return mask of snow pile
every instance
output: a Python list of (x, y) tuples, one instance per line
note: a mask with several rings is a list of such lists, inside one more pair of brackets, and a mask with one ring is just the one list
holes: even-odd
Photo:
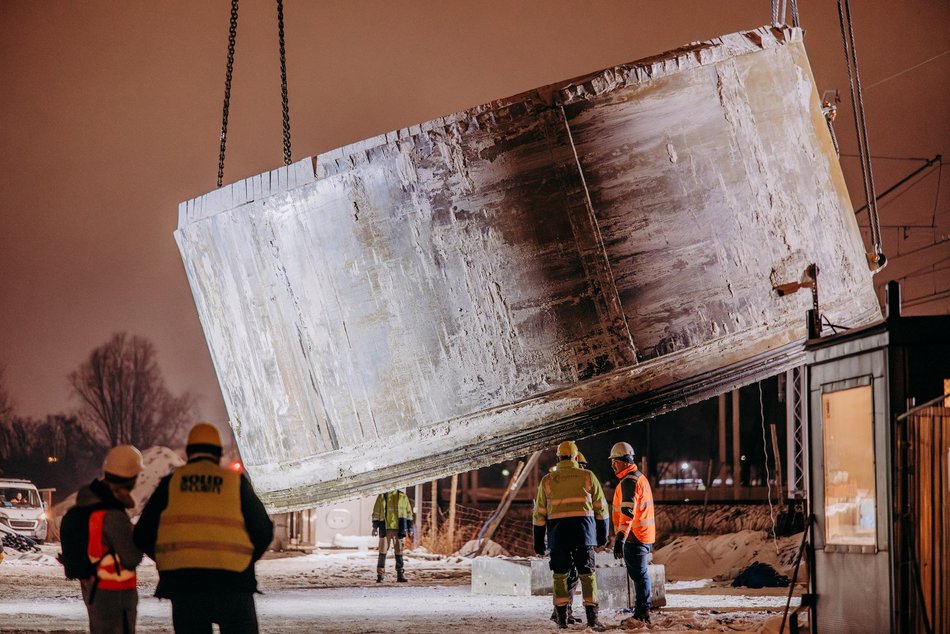
[(374, 536), (356, 535), (344, 535), (336, 533), (332, 541), (332, 547), (337, 548), (356, 548), (360, 550), (377, 549), (379, 542), (379, 538)]
[(154, 446), (143, 451), (143, 457), (144, 469), (137, 479), (136, 484), (132, 492), (132, 496), (136, 503), (131, 513), (134, 518), (142, 512), (147, 501), (157, 487), (160, 480), (171, 473), (174, 469), (185, 464), (185, 460), (176, 452), (166, 447)]
[(740, 571), (756, 561), (768, 564), (786, 575), (790, 571), (801, 540), (801, 534), (778, 538), (774, 542), (766, 531), (743, 530), (737, 533), (713, 536), (686, 536), (678, 538), (668, 545), (656, 551), (653, 558), (654, 563), (665, 565), (667, 580), (702, 579), (727, 580), (735, 577)]
[[(131, 493), (136, 505), (130, 513), (133, 518), (139, 515), (161, 479), (172, 472), (177, 467), (185, 464), (185, 460), (177, 453), (165, 447), (156, 446), (143, 450), (143, 461), (144, 469), (137, 479), (136, 484)], [(73, 492), (60, 502), (53, 506), (50, 510), (55, 531), (54, 536), (58, 538), (60, 524), (65, 513), (76, 504), (76, 492)]]

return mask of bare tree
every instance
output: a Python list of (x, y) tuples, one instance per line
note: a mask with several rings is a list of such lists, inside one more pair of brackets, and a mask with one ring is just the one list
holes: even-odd
[(81, 421), (107, 445), (132, 444), (141, 448), (181, 441), (185, 427), (191, 420), (195, 407), (195, 399), (189, 392), (177, 398), (168, 391), (159, 369), (153, 344), (142, 337), (130, 337), (125, 333), (117, 333), (106, 343), (94, 350), (83, 364), (69, 376), (69, 380), (81, 402), (77, 413)]
[(6, 368), (0, 365), (0, 426), (9, 422), (13, 415), (14, 409), (14, 403), (10, 396), (6, 386), (5, 373)]

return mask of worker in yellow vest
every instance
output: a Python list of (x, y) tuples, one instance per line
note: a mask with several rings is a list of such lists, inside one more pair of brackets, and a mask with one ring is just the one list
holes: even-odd
[(222, 632), (233, 634), (257, 634), (258, 625), (253, 595), (258, 589), (253, 565), (263, 554), (273, 538), (273, 525), (249, 481), (242, 473), (221, 467), (222, 446), (218, 429), (208, 423), (198, 423), (190, 431), (186, 445), (187, 463), (162, 480), (146, 505), (134, 531), (135, 542), (156, 562), (159, 573), (156, 597), (171, 599), (174, 632), (211, 632), (213, 622), (217, 623)]
[(626, 441), (613, 444), (610, 455), (612, 468), (619, 481), (614, 493), (612, 507), (612, 519), (615, 531), (614, 552), (615, 558), (624, 560), (628, 575), (633, 581), (636, 592), (634, 618), (649, 623), (651, 586), (648, 574), (648, 563), (656, 538), (654, 507), (652, 491), (647, 479), (639, 470), (634, 461), (634, 449)]
[(535, 552), (542, 557), (545, 553), (545, 535), (550, 553), (550, 565), (553, 575), (553, 594), (558, 627), (563, 630), (568, 627), (567, 613), (571, 599), (568, 587), (568, 580), (571, 567), (576, 567), (581, 585), (588, 626), (595, 631), (604, 631), (604, 626), (599, 622), (594, 569), (594, 548), (606, 544), (608, 527), (608, 507), (600, 482), (592, 472), (579, 468), (576, 459), (578, 452), (576, 444), (566, 440), (557, 447), (558, 467), (542, 479), (536, 496), (533, 515)]
[[(581, 622), (573, 615), (573, 601), (579, 582), (577, 567), (572, 565), (569, 571), (567, 580), (569, 600), (567, 611), (567, 621), (569, 625)], [(579, 468), (587, 470), (587, 459), (579, 449), (575, 459)], [(557, 623), (557, 609), (552, 610), (551, 620)], [(553, 473), (557, 469), (556, 465), (550, 468), (549, 472)]]
[(382, 583), (384, 579), (386, 557), (390, 546), (393, 545), (397, 578), (397, 582), (407, 582), (404, 572), (403, 545), (402, 540), (413, 535), (413, 513), (409, 499), (405, 492), (398, 490), (377, 495), (372, 515), (372, 521), (373, 525), (372, 534), (379, 536), (377, 570), (377, 583)]

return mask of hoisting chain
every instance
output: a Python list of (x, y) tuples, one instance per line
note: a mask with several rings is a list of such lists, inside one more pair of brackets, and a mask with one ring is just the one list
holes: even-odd
[(285, 165), (291, 165), (291, 142), (288, 97), (286, 65), (283, 10), (283, 0), (277, 0), (277, 8), (280, 62), (281, 74), (282, 118), (283, 142), (283, 157)]
[(874, 269), (883, 266), (886, 260), (883, 255), (882, 243), (869, 146), (860, 77), (858, 67), (849, 0), (837, 0), (839, 18), (849, 80), (863, 183), (869, 211), (869, 223), (872, 245), (872, 253), (868, 254), (869, 262)]
[(217, 180), (217, 187), (222, 187), (223, 180), (226, 146), (231, 87), (238, 18), (238, 6), (239, 0), (232, 0), (231, 7), (225, 86), (220, 143)]

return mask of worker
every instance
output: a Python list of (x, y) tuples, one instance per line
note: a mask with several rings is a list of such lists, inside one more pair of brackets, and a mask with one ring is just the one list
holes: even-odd
[(407, 582), (404, 572), (403, 545), (402, 540), (413, 535), (413, 521), (414, 517), (409, 499), (405, 492), (397, 490), (377, 495), (372, 515), (372, 536), (379, 536), (377, 568), (377, 583), (382, 583), (384, 579), (386, 559), (390, 544), (394, 551), (397, 582)]
[[(572, 565), (569, 571), (567, 583), (568, 585), (568, 594), (570, 598), (567, 610), (567, 620), (568, 624), (573, 624), (581, 621), (573, 616), (573, 601), (579, 581), (578, 572), (576, 566)], [(587, 469), (587, 458), (578, 450), (576, 461), (580, 469)], [(557, 622), (557, 610), (553, 609), (551, 617), (552, 621)], [(552, 467), (550, 471), (555, 471), (557, 467)]]
[(553, 575), (553, 597), (558, 628), (568, 628), (568, 610), (571, 599), (568, 587), (568, 579), (571, 566), (576, 567), (580, 581), (588, 626), (595, 631), (605, 631), (604, 626), (599, 622), (595, 572), (594, 548), (606, 545), (608, 530), (608, 508), (601, 484), (593, 472), (578, 468), (576, 460), (578, 452), (576, 444), (566, 440), (557, 447), (558, 462), (556, 470), (544, 476), (539, 486), (535, 501), (533, 517), (534, 531), (534, 550), (540, 557), (545, 554), (545, 535), (550, 553), (550, 565)]
[(613, 444), (610, 454), (612, 468), (618, 480), (612, 503), (612, 519), (615, 531), (614, 558), (624, 560), (628, 575), (633, 581), (636, 594), (636, 602), (633, 617), (641, 621), (649, 623), (651, 586), (648, 574), (648, 563), (656, 538), (653, 495), (648, 480), (635, 464), (633, 447), (624, 441)]
[(186, 444), (187, 463), (161, 480), (145, 507), (134, 532), (136, 543), (156, 562), (159, 574), (156, 597), (171, 599), (174, 632), (211, 632), (213, 623), (217, 623), (221, 631), (234, 634), (257, 634), (258, 624), (253, 595), (257, 590), (254, 564), (263, 554), (273, 538), (273, 525), (249, 481), (243, 473), (220, 467), (222, 444), (217, 427), (201, 421), (191, 429)]
[[(135, 633), (138, 597), (136, 586), (137, 580), (135, 570), (142, 558), (142, 552), (134, 543), (131, 522), (126, 510), (136, 505), (130, 494), (143, 467), (142, 454), (132, 445), (119, 445), (108, 450), (103, 463), (103, 476), (77, 491), (75, 512), (71, 509), (70, 513), (80, 515), (82, 526), (63, 521), (76, 536), (85, 536), (84, 553), (80, 547), (76, 555), (85, 555), (90, 577), (80, 580), (82, 594), (89, 618), (89, 630), (92, 634)], [(72, 541), (64, 534), (63, 547)]]

